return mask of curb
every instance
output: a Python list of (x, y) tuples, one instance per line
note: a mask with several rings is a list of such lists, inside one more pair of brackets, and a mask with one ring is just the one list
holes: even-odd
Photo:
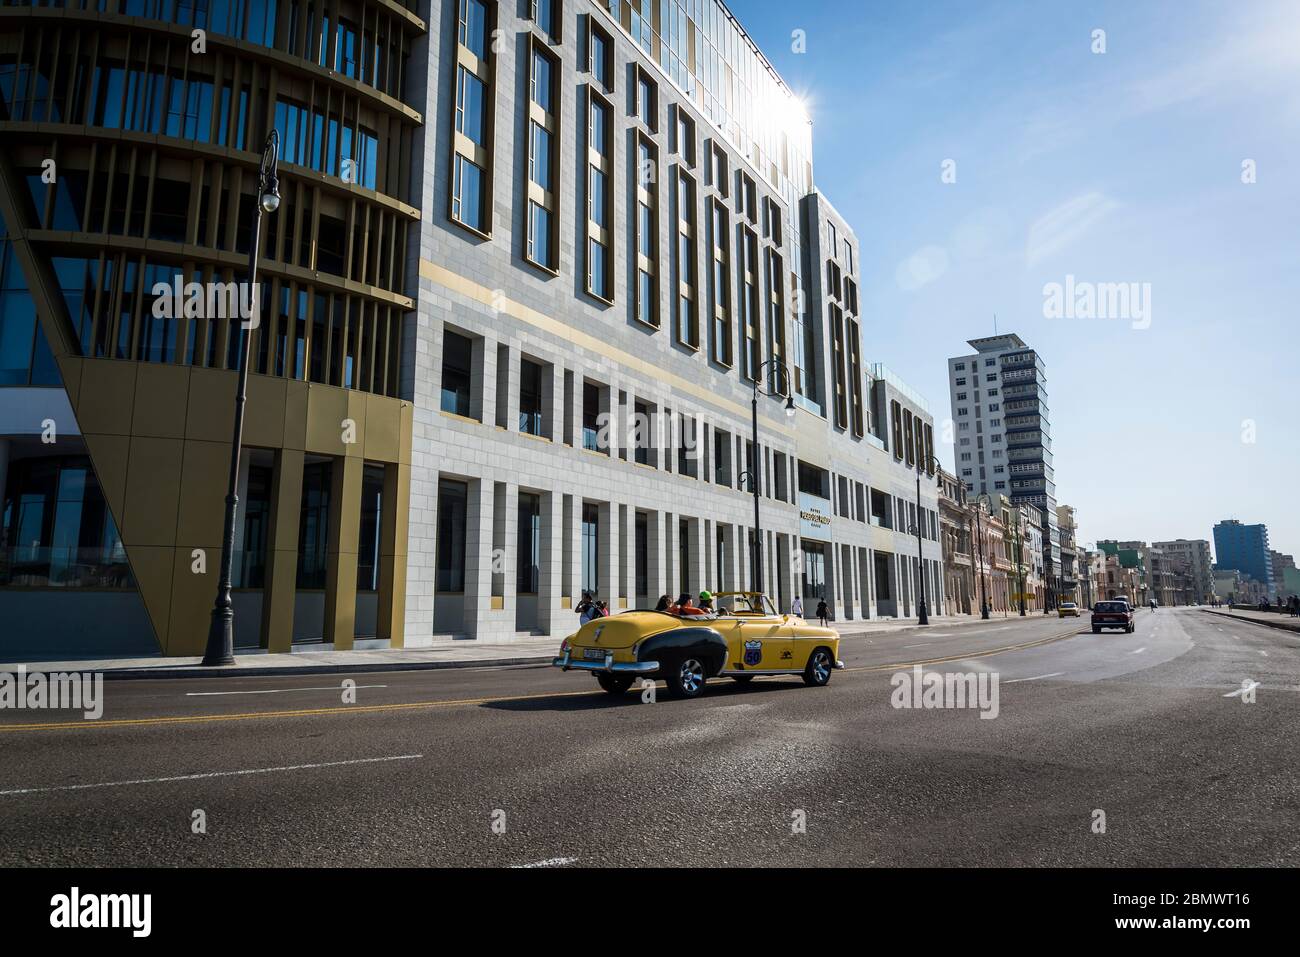
[(1204, 612), (1218, 617), (1227, 618), (1285, 631), (1300, 637), (1300, 627), (1282, 623), (1281, 621), (1275, 622), (1267, 621), (1226, 612), (1215, 611), (1208, 609), (1200, 609)]
[[(913, 623), (906, 626), (868, 631), (860, 631), (840, 634), (840, 639), (855, 639), (906, 632), (919, 631), (949, 627), (965, 628), (974, 625), (974, 621), (964, 621), (957, 623), (932, 623), (925, 626)], [(1025, 621), (1051, 619), (1052, 616), (1041, 615), (1027, 615)], [(1006, 617), (1005, 621), (1020, 620), (1019, 614)], [(988, 620), (990, 624), (1000, 619), (992, 617)]]
[[(254, 677), (272, 677), (280, 675), (371, 673), (402, 671), (414, 671), (549, 664), (556, 655), (548, 654), (544, 656), (523, 656), (469, 660), (398, 662), (343, 664), (296, 665), (280, 667), (236, 666), (188, 666), (166, 670), (146, 668), (125, 668), (100, 671), (105, 680), (132, 680)], [(28, 673), (35, 673), (29, 666)]]

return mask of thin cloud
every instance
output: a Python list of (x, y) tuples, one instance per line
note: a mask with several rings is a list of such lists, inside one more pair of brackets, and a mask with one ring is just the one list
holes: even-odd
[(1075, 243), (1098, 223), (1120, 207), (1119, 203), (1104, 194), (1094, 191), (1073, 198), (1052, 209), (1033, 223), (1029, 230), (1026, 254), (1028, 265), (1033, 266)]

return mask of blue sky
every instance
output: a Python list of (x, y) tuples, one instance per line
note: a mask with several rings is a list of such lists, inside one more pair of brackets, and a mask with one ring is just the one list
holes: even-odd
[[(1079, 508), (1080, 540), (1210, 538), (1212, 524), (1225, 516), (1268, 524), (1274, 549), (1300, 553), (1300, 441), (1297, 363), (1300, 351), (1300, 2), (1006, 2), (733, 0), (732, 9), (813, 116), (815, 181), (854, 227), (860, 240), (865, 348), (927, 396), (940, 424), (949, 417), (945, 358), (966, 352), (965, 340), (998, 330), (1018, 332), (1047, 362), (1058, 499)], [(1071, 274), (1077, 281), (1150, 283), (1150, 328), (1123, 319), (1044, 318), (1044, 287)], [(806, 30), (806, 53), (792, 52), (791, 31)], [(941, 183), (941, 163), (956, 161), (956, 183)], [(1106, 53), (1092, 53), (1094, 29), (1105, 30)], [(1242, 183), (1244, 160), (1254, 160), (1257, 182)]]

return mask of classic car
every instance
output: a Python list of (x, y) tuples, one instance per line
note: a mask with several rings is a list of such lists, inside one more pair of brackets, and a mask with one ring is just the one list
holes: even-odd
[(826, 686), (834, 669), (845, 667), (838, 659), (839, 635), (832, 629), (808, 625), (800, 618), (780, 614), (765, 595), (755, 592), (725, 592), (715, 595), (716, 610), (705, 614), (677, 614), (670, 611), (635, 610), (591, 620), (563, 642), (554, 667), (593, 672), (601, 688), (614, 695), (625, 693), (637, 678), (664, 679), (671, 697), (698, 698), (709, 678), (728, 677), (742, 683), (767, 675), (801, 675), (808, 686)]

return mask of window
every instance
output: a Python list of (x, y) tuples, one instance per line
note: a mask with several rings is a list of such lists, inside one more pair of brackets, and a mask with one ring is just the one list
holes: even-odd
[(961, 392), (956, 394), (956, 399), (959, 401), (965, 401), (967, 398), (967, 392)]
[(658, 163), (657, 152), (652, 140), (641, 134), (637, 134), (637, 160), (638, 176), (636, 192), (636, 220), (633, 226), (636, 261), (637, 288), (636, 293), (636, 316), (642, 323), (658, 327), (658, 200)]
[(712, 265), (709, 288), (710, 343), (711, 357), (717, 363), (728, 366), (732, 365), (732, 328), (730, 310), (730, 268), (729, 221), (725, 207), (720, 200), (710, 200), (710, 244)]
[(465, 589), (466, 518), (468, 494), (468, 485), (464, 482), (440, 478), (438, 492), (436, 563), (436, 592), (463, 593)]
[(709, 155), (710, 162), (709, 166), (710, 180), (709, 184), (725, 199), (729, 194), (728, 167), (726, 153), (717, 140), (710, 140)]
[(543, 436), (543, 366), (523, 358), (520, 367), (519, 431), (536, 436)]
[(612, 91), (614, 86), (613, 43), (609, 35), (595, 24), (595, 19), (588, 15), (587, 20), (589, 29), (588, 44), (588, 70), (596, 81), (607, 91)]
[(695, 185), (693, 180), (679, 165), (676, 172), (675, 213), (676, 228), (673, 254), (677, 283), (674, 312), (677, 342), (692, 348), (699, 348), (698, 313), (696, 303), (696, 212)]
[(968, 415), (969, 411), (968, 407), (959, 407), (957, 411), (959, 416), (963, 416)]
[(558, 146), (557, 80), (558, 64), (536, 39), (529, 40), (531, 48), (529, 86), (530, 92), (528, 129), (527, 228), (525, 256), (528, 261), (550, 272), (558, 272), (558, 224), (556, 210), (555, 172)]
[(604, 451), (601, 444), (600, 427), (600, 387), (590, 382), (584, 382), (582, 388), (583, 449), (594, 451)]
[(638, 67), (636, 71), (635, 104), (635, 113), (640, 123), (651, 133), (657, 132), (658, 126), (657, 88), (650, 76), (643, 70)]
[(986, 374), (986, 382), (996, 382), (998, 377), (996, 373)]
[(586, 291), (591, 295), (608, 302), (613, 302), (613, 259), (611, 252), (613, 141), (613, 106), (589, 86), (588, 90), (587, 197), (587, 260)]
[(541, 500), (538, 494), (520, 492), (518, 502), (516, 593), (522, 595), (532, 595), (538, 593), (541, 561), (540, 551), (541, 539)]
[[(782, 257), (775, 250), (769, 249), (766, 254), (766, 287), (765, 302), (767, 326), (767, 348), (769, 356), (783, 366), (786, 366), (786, 343), (784, 317), (783, 279), (785, 272)], [(785, 395), (787, 391), (787, 380), (773, 370), (769, 387), (775, 394)]]
[(966, 362), (960, 362), (955, 364), (954, 368), (958, 371), (963, 371), (966, 367)]
[[(490, 235), (490, 193), (492, 96), (495, 65), (488, 40), (494, 21), (495, 6), (490, 8), (483, 0), (459, 0), (457, 27), (455, 104), (451, 142), (451, 190), (449, 198), (449, 218), (479, 235)], [(375, 163), (375, 151), (371, 149), (371, 156), (364, 158), (363, 167)]]
[(599, 557), (600, 553), (599, 534), (599, 506), (583, 502), (581, 515), (582, 527), (581, 531), (582, 541), (582, 590), (595, 595), (599, 589)]
[(561, 31), (562, 13), (561, 0), (530, 0), (530, 15), (539, 28), (551, 42), (558, 43), (561, 39)]
[(739, 310), (742, 358), (742, 375), (752, 382), (757, 379), (763, 358), (760, 307), (758, 290), (759, 282), (758, 239), (753, 230), (742, 226), (740, 238), (740, 254), (738, 264), (738, 275), (740, 298)]
[(674, 126), (674, 152), (689, 166), (693, 167), (695, 163), (695, 127), (694, 122), (685, 112), (681, 106), (676, 106), (675, 111), (676, 118)]
[(444, 335), (442, 371), (441, 406), (442, 411), (467, 417), (471, 414), (470, 391), (473, 345), (470, 339), (447, 330)]
[(996, 358), (986, 358), (984, 363), (986, 367), (990, 367), (996, 364)]

